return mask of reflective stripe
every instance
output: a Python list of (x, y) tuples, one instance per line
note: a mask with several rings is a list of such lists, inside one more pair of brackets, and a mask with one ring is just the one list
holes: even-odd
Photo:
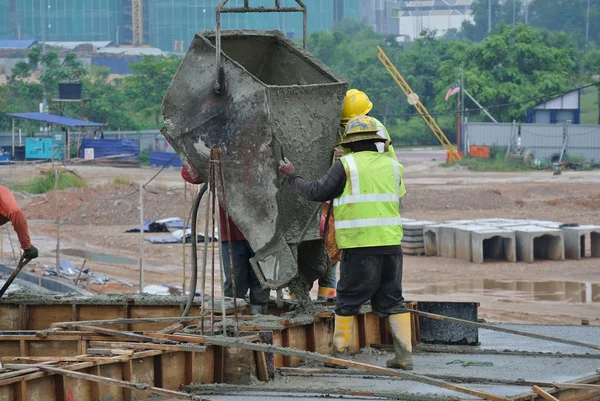
[(335, 229), (365, 228), (366, 227), (391, 226), (402, 226), (402, 219), (399, 217), (394, 217), (392, 218), (374, 218), (362, 219), (335, 221)]
[(397, 195), (399, 193), (400, 181), (400, 167), (399, 163), (390, 158), (390, 160), (392, 163), (394, 169), (395, 187), (395, 191), (397, 191)]
[(353, 155), (347, 155), (346, 158), (347, 163), (350, 174), (350, 178), (352, 190), (352, 194), (356, 195), (360, 194), (360, 186), (358, 169)]
[(358, 203), (381, 202), (398, 202), (399, 199), (398, 192), (390, 194), (368, 194), (350, 195), (344, 196), (334, 199), (334, 206), (337, 206), (345, 204)]

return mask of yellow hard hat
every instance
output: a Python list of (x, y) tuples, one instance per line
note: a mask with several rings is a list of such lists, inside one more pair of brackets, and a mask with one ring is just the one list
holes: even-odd
[(342, 145), (350, 143), (368, 140), (382, 141), (385, 142), (385, 138), (379, 136), (378, 131), (379, 128), (375, 119), (374, 118), (362, 115), (362, 116), (353, 117), (348, 122), (342, 139), (340, 143)]
[(341, 124), (344, 125), (352, 118), (357, 116), (364, 115), (368, 114), (371, 110), (373, 108), (373, 104), (365, 93), (356, 89), (350, 89), (347, 93), (344, 101), (341, 120)]

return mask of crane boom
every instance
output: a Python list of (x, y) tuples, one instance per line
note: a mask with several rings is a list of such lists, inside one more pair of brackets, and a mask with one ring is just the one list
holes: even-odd
[(378, 50), (378, 58), (390, 74), (394, 80), (407, 97), (409, 104), (413, 105), (426, 124), (431, 130), (438, 140), (448, 153), (448, 158), (450, 162), (461, 159), (461, 156), (450, 142), (441, 129), (422, 103), (416, 93), (414, 93), (409, 85), (399, 72), (380, 46), (377, 46)]
[(139, 46), (143, 44), (143, 21), (142, 0), (131, 0), (132, 8), (132, 46)]

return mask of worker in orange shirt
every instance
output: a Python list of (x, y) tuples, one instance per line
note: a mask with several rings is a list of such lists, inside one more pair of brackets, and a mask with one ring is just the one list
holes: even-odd
[(6, 186), (0, 186), (0, 227), (10, 221), (17, 234), (21, 247), (24, 252), (25, 259), (34, 259), (38, 257), (38, 250), (31, 243), (26, 219), (24, 213), (18, 205), (11, 191)]

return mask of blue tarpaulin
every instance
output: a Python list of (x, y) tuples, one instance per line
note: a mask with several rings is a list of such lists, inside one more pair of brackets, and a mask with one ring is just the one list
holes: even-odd
[(98, 66), (103, 67), (108, 67), (111, 74), (129, 75), (133, 73), (130, 68), (129, 64), (133, 62), (139, 62), (141, 58), (137, 57), (124, 57), (120, 58), (108, 57), (91, 57), (91, 63)]
[(26, 49), (30, 48), (36, 44), (37, 44), (37, 41), (33, 40), (0, 40), (0, 49), (4, 50), (19, 49)]
[(47, 113), (31, 112), (32, 113), (16, 113), (6, 114), (11, 117), (19, 118), (47, 123), (74, 128), (75, 127), (101, 127), (106, 124), (101, 123), (93, 122), (65, 117), (51, 114)]
[(139, 155), (139, 147), (137, 141), (134, 139), (83, 139), (80, 148), (80, 157), (84, 157), (84, 149), (89, 148), (94, 148), (94, 158), (127, 154)]
[(176, 153), (162, 152), (157, 152), (155, 151), (150, 153), (150, 166), (156, 166), (163, 167), (161, 166), (172, 167), (180, 167), (183, 165)]

